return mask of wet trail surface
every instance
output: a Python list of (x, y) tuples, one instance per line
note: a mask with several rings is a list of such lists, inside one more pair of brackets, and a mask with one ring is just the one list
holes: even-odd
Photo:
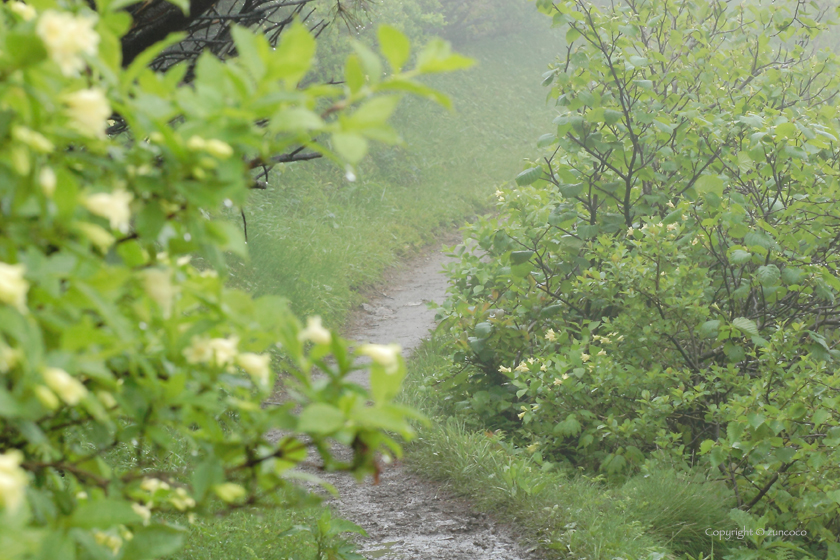
[[(537, 558), (516, 543), (515, 530), (471, 509), (467, 500), (455, 496), (439, 484), (425, 480), (409, 472), (402, 464), (385, 465), (379, 483), (374, 486), (369, 478), (360, 484), (344, 474), (318, 473), (338, 489), (341, 497), (330, 501), (339, 515), (363, 527), (369, 538), (358, 538), (361, 554), (370, 559), (403, 560), (528, 560)], [(385, 293), (380, 293), (352, 317), (345, 334), (348, 338), (361, 342), (384, 343), (396, 342), (402, 346), (406, 359), (434, 326), (434, 311), (427, 308), (426, 302), (443, 300), (447, 286), (446, 277), (441, 271), (447, 257), (437, 251), (416, 259), (389, 279)], [(366, 384), (368, 380), (361, 376), (356, 382)]]

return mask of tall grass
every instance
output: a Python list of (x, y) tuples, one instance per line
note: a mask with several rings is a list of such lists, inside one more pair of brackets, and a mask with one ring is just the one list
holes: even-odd
[(290, 165), (271, 177), (269, 190), (254, 193), (245, 211), (247, 216), (251, 264), (237, 270), (237, 280), (259, 294), (279, 294), (289, 298), (296, 313), (321, 315), (333, 326), (341, 325), (350, 307), (359, 302), (358, 288), (377, 282), (384, 269), (472, 215), (487, 210), (495, 186), (516, 174), (540, 134), (549, 126), (551, 110), (545, 106), (545, 91), (539, 84), (540, 76), (556, 52), (549, 30), (538, 30), (528, 35), (489, 39), (462, 46), (460, 50), (478, 61), (470, 71), (430, 78), (429, 84), (447, 93), (455, 104), (453, 113), (422, 99), (406, 99), (392, 122), (405, 141), (401, 146), (376, 148), (351, 184), (343, 171), (324, 161)]

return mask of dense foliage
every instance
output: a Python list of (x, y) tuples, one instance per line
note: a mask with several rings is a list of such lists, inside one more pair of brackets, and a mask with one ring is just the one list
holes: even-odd
[[(160, 511), (190, 515), (280, 501), (278, 492), (302, 476), (294, 467), (318, 455), (327, 469), (376, 474), (376, 452), (400, 453), (393, 435), (411, 436), (410, 411), (393, 403), (405, 367), (395, 346), (364, 345), (354, 349), (311, 316), (303, 326), (277, 297), (257, 298), (225, 286), (225, 254), (247, 252), (240, 226), (208, 218), (219, 207), (242, 203), (254, 182), (252, 169), (300, 144), (348, 169), (364, 157), (369, 141), (394, 142), (398, 137), (387, 121), (404, 91), (444, 101), (443, 97), (413, 79), (420, 74), (446, 71), (470, 64), (438, 40), (418, 54), (416, 69), (402, 71), (411, 53), (408, 39), (392, 27), (379, 29), (379, 45), (393, 72), (386, 77), (380, 56), (362, 46), (347, 61), (344, 85), (299, 85), (312, 64), (316, 41), (300, 22), (288, 28), (275, 50), (264, 37), (235, 26), (232, 31), (239, 58), (221, 61), (208, 52), (199, 57), (190, 86), (179, 87), (187, 67), (179, 64), (161, 75), (146, 66), (177, 35), (143, 53), (123, 70), (117, 45), (131, 23), (120, 2), (98, 2), (98, 15), (82, 3), (61, 6), (50, 0), (0, 5), (0, 558), (157, 558), (179, 550), (184, 529), (161, 522)], [(128, 123), (130, 135), (106, 136), (112, 110)], [(347, 374), (360, 368), (370, 369), (370, 392), (347, 380)], [(332, 441), (353, 448), (352, 462), (342, 462), (332, 457)], [(261, 405), (274, 392), (287, 402), (276, 406)], [(282, 384), (274, 384), (278, 367), (287, 373)], [(372, 359), (367, 367), (355, 363), (362, 354)]]
[(655, 462), (705, 470), (707, 476), (727, 482), (738, 507), (731, 516), (737, 526), (799, 532), (784, 537), (767, 534), (747, 539), (764, 559), (775, 546), (821, 557), (840, 558), (840, 381), (835, 373), (838, 361), (840, 230), (840, 152), (837, 108), (840, 82), (837, 56), (808, 46), (826, 29), (814, 6), (801, 1), (781, 4), (631, 0), (600, 9), (587, 1), (537, 2), (567, 33), (561, 56), (544, 77), (557, 106), (556, 131), (539, 139), (547, 156), (519, 174), (514, 188), (497, 191), (499, 215), (480, 220), (467, 231), (472, 242), (457, 250), (462, 260), (452, 268), (453, 291), (440, 313), (460, 334), (456, 373), (441, 383), (461, 408), (490, 427), (506, 429), (542, 461), (581, 467), (619, 478)]

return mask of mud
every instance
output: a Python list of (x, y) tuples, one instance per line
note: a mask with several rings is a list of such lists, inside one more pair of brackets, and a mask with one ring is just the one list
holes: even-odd
[[(457, 497), (440, 485), (411, 474), (399, 462), (385, 467), (377, 486), (369, 479), (360, 484), (345, 475), (317, 473), (338, 488), (340, 498), (331, 501), (340, 516), (350, 520), (364, 528), (369, 537), (358, 539), (361, 554), (370, 559), (397, 560), (530, 560), (537, 557), (517, 544), (513, 529), (471, 509), (468, 500)], [(373, 298), (352, 316), (345, 333), (348, 338), (361, 342), (386, 343), (396, 342), (401, 345), (406, 359), (434, 327), (435, 312), (427, 307), (426, 302), (443, 300), (447, 284), (442, 268), (447, 258), (439, 252), (432, 252), (413, 261), (387, 279), (386, 288), (379, 288)], [(363, 376), (358, 382), (367, 383)]]

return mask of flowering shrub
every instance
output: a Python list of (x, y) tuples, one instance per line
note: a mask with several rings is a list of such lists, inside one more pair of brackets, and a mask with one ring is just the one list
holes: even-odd
[(644, 0), (602, 10), (584, 1), (538, 2), (567, 33), (564, 54), (545, 76), (560, 113), (555, 130), (538, 141), (553, 153), (516, 177), (517, 187), (497, 191), (499, 216), (481, 220), (468, 230), (475, 250), (458, 249), (462, 261), (452, 268), (453, 290), (441, 313), (461, 336), (455, 358), (461, 369), (441, 386), (459, 396), (460, 406), (492, 426), (508, 430), (540, 458), (622, 476), (654, 457), (701, 468), (730, 485), (739, 507), (773, 528), (808, 531), (810, 553), (837, 558), (840, 529), (840, 429), (837, 330), (840, 320), (838, 177), (838, 59), (829, 52), (811, 52), (806, 45), (823, 29), (801, 2), (769, 11), (751, 2), (732, 7), (722, 2), (675, 5), (657, 0)]
[[(376, 452), (399, 453), (393, 434), (409, 437), (411, 411), (392, 403), (405, 371), (398, 347), (369, 345), (355, 350), (312, 317), (303, 327), (278, 297), (253, 298), (224, 284), (225, 253), (247, 254), (242, 232), (234, 224), (207, 219), (207, 210), (244, 202), (253, 183), (251, 170), (300, 145), (349, 167), (365, 156), (369, 140), (397, 141), (387, 121), (403, 92), (444, 99), (414, 80), (419, 74), (452, 70), (469, 64), (438, 41), (419, 54), (416, 69), (401, 70), (411, 54), (408, 40), (393, 28), (380, 29), (380, 47), (393, 72), (386, 77), (379, 56), (364, 48), (348, 60), (345, 85), (299, 85), (311, 65), (316, 41), (300, 23), (290, 28), (274, 50), (263, 37), (236, 27), (232, 32), (240, 58), (222, 61), (207, 53), (198, 58), (190, 86), (178, 87), (187, 69), (182, 63), (159, 75), (145, 66), (177, 36), (140, 55), (123, 70), (118, 39), (132, 24), (118, 2), (98, 2), (98, 15), (82, 3), (60, 5), (50, 0), (0, 4), (0, 402), (0, 549), (2, 558), (153, 558), (175, 553), (182, 543), (182, 529), (159, 522), (159, 511), (191, 514), (272, 502), (307, 456), (319, 454), (328, 470), (376, 473)], [(346, 380), (360, 354), (370, 355), (370, 392)], [(115, 112), (128, 124), (129, 134), (108, 138), (105, 130)], [(331, 457), (331, 441), (353, 447), (354, 457), (348, 464)], [(189, 473), (165, 460), (175, 452), (193, 457)], [(277, 390), (289, 398), (278, 406), (261, 406)], [(280, 390), (273, 374), (279, 367), (289, 375)], [(283, 430), (278, 442), (265, 437), (270, 428)]]

